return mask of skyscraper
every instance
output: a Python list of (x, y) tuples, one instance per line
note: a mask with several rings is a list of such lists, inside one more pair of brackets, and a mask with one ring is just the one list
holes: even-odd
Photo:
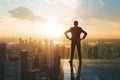
[(21, 50), (20, 52), (21, 64), (21, 80), (27, 80), (28, 76), (27, 77), (28, 73), (28, 68), (27, 64), (28, 66), (27, 60), (28, 62), (28, 51), (26, 50)]
[(4, 65), (6, 53), (6, 43), (0, 43), (0, 80), (4, 80)]
[(4, 80), (21, 80), (21, 63), (19, 58), (17, 57), (10, 57), (12, 58), (8, 58), (5, 62), (4, 67)]

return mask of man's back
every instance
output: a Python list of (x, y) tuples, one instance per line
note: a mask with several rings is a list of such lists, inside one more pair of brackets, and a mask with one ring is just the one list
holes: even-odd
[(80, 38), (80, 36), (82, 32), (82, 28), (80, 27), (72, 27), (70, 30), (70, 31), (72, 35), (71, 39), (74, 40), (79, 40)]

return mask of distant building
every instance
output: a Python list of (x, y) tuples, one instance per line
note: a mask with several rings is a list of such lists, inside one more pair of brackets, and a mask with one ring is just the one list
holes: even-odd
[(19, 38), (19, 43), (22, 43), (22, 38)]
[(97, 59), (98, 57), (98, 46), (95, 45), (93, 49), (94, 49), (94, 58)]
[(54, 62), (54, 47), (53, 40), (50, 40), (50, 41), (47, 39), (45, 39), (44, 43), (45, 41), (44, 53), (46, 54), (44, 54), (46, 58), (46, 67), (49, 68), (53, 68)]
[(53, 62), (55, 62), (54, 59), (55, 55), (54, 54), (54, 44), (52, 38), (50, 41), (50, 49), (49, 58), (48, 62), (49, 60), (48, 64), (49, 62), (49, 68), (53, 68), (55, 63)]
[(48, 65), (49, 61), (48, 59), (50, 54), (49, 53), (49, 43), (48, 39), (45, 39), (44, 42), (45, 43), (43, 52), (45, 56), (44, 55), (45, 59), (45, 64), (47, 68), (49, 64)]
[(102, 58), (104, 49), (104, 41), (100, 40), (99, 39), (98, 45), (99, 49), (98, 47), (98, 54), (99, 58)]
[(88, 58), (89, 52), (88, 51), (89, 45), (88, 47), (88, 42), (83, 42), (82, 41), (81, 46), (82, 58), (84, 59)]
[(43, 52), (39, 52), (39, 65), (41, 66), (45, 66), (46, 62), (46, 57), (44, 53)]
[(31, 55), (29, 54), (28, 53), (28, 58), (27, 65), (28, 71), (31, 71), (33, 67), (33, 60)]
[(21, 80), (21, 63), (20, 59), (16, 58), (11, 58), (13, 57), (9, 58), (9, 59), (5, 61), (4, 70), (4, 80)]
[(88, 49), (88, 59), (92, 59), (92, 58), (93, 54), (92, 56), (93, 52), (93, 48), (90, 46)]

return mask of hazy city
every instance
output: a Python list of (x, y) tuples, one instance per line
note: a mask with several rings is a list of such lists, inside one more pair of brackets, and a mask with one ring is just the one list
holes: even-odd
[(120, 0), (0, 0), (0, 80), (120, 80), (120, 8)]
[[(67, 42), (61, 42), (50, 39), (46, 39), (36, 40), (33, 38), (31, 37), (27, 39), (19, 38), (11, 38), (1, 39), (0, 48), (0, 72), (1, 80), (68, 80), (70, 79), (65, 79), (66, 75), (65, 77), (64, 69), (66, 65), (63, 63), (65, 62), (69, 59), (70, 55), (70, 44)], [(106, 40), (105, 39), (99, 40), (92, 39), (94, 40), (86, 40), (82, 42), (82, 48), (83, 61), (83, 65), (85, 64), (89, 66), (91, 66), (86, 63), (90, 63), (89, 64), (93, 62), (93, 66), (95, 62), (99, 67), (107, 69), (106, 68), (106, 67), (111, 68), (111, 66), (115, 67), (115, 65), (119, 66), (120, 68), (120, 62), (119, 64), (120, 58), (120, 40), (118, 39), (114, 40), (110, 39)], [(118, 74), (114, 73), (115, 74), (117, 74), (112, 78), (117, 77), (114, 79), (118, 80), (119, 78)], [(78, 59), (76, 51), (75, 51), (75, 61)], [(114, 65), (108, 65), (112, 63), (116, 64)], [(107, 66), (103, 66), (107, 64)], [(115, 69), (110, 69), (113, 70)], [(118, 71), (120, 70), (119, 68)], [(111, 76), (106, 76), (109, 77)]]

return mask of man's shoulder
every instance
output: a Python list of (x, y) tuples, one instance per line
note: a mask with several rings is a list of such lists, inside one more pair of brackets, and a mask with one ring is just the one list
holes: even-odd
[[(70, 30), (72, 30), (76, 29), (76, 27), (71, 27)], [(82, 27), (79, 27), (78, 25), (77, 29), (82, 30)]]
[(75, 28), (73, 27), (71, 27), (70, 30)]
[(78, 26), (79, 29), (81, 29), (83, 28)]

